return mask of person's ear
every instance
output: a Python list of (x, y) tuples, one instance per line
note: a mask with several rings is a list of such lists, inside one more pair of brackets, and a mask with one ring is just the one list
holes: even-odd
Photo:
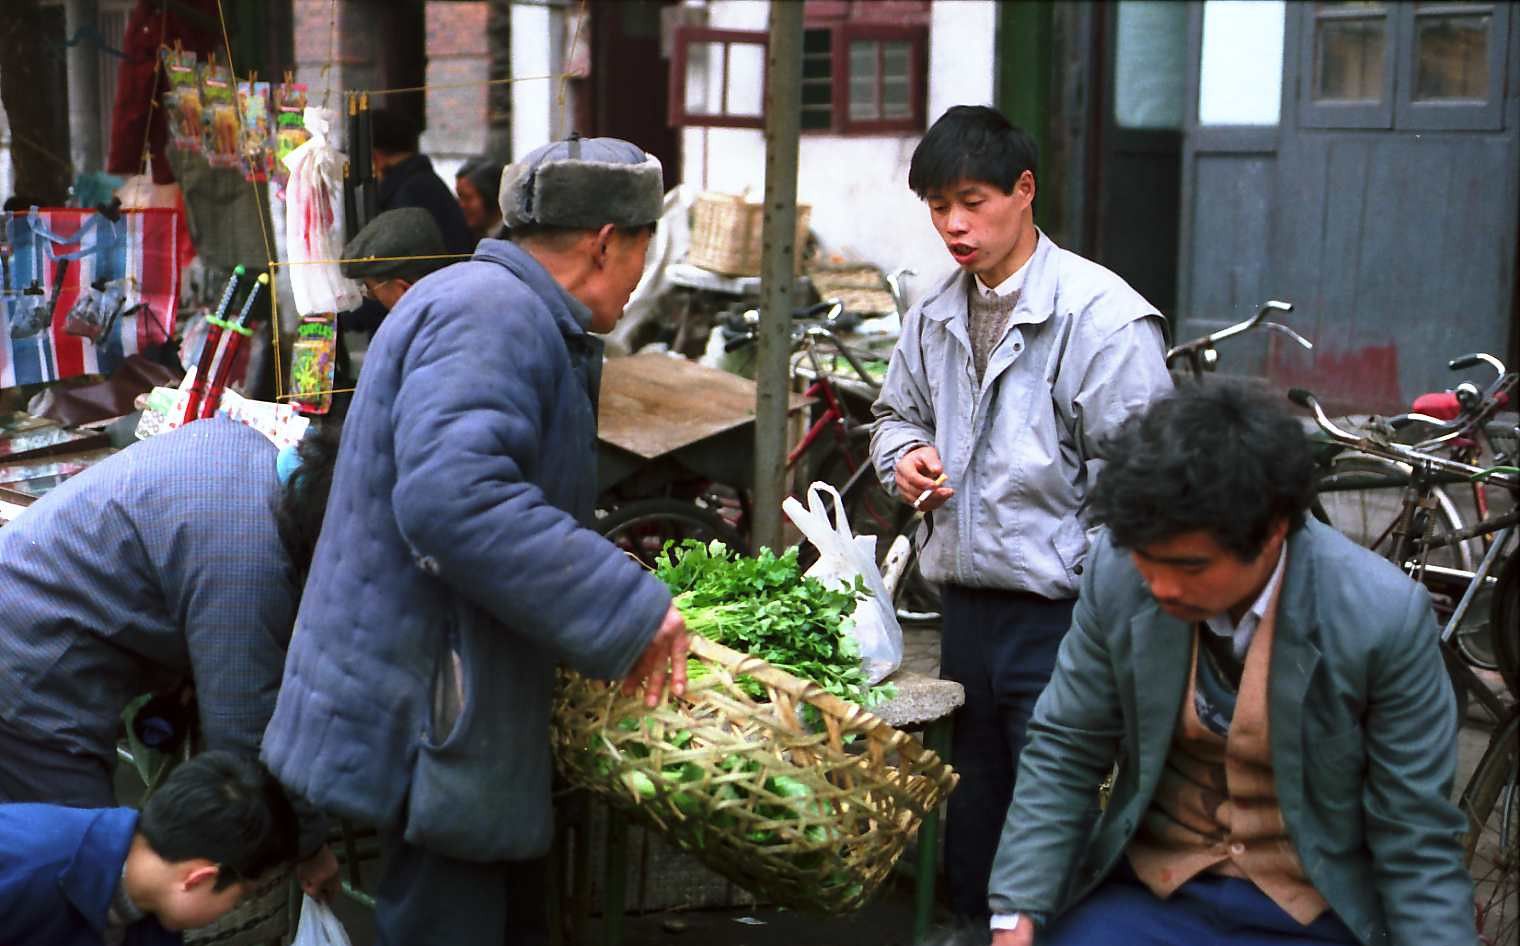
[(1032, 204), (1036, 194), (1036, 183), (1033, 173), (1027, 169), (1020, 174), (1015, 184), (1015, 191), (1022, 200)]
[(400, 289), (399, 294), (403, 294), (411, 288), (413, 284), (411, 281), (403, 278), (398, 277), (393, 280), (399, 285)]
[(612, 243), (616, 235), (616, 227), (611, 224), (605, 224), (596, 232), (595, 249), (595, 259), (598, 266), (602, 267), (606, 266)]
[(205, 860), (196, 860), (188, 863), (181, 874), (178, 885), (182, 890), (187, 892), (206, 884), (214, 886), (220, 874), (220, 866)]

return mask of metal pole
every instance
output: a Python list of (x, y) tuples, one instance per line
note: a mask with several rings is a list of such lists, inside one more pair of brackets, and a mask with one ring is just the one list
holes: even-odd
[(758, 331), (753, 546), (781, 549), (782, 500), (785, 494), (786, 424), (790, 385), (788, 370), (792, 303), (794, 298), (796, 234), (796, 199), (800, 118), (801, 60), (803, 36), (803, 3), (798, 0), (771, 3), (765, 102), (766, 163), (761, 282), (761, 316)]
[(98, 0), (65, 0), (65, 26), (67, 37), (75, 43), (67, 49), (66, 62), (69, 111), (70, 154), (75, 174), (102, 169), (100, 86), (100, 51), (95, 41), (98, 36)]

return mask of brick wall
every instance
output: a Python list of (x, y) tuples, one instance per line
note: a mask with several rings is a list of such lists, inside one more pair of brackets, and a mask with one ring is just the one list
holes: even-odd
[[(428, 2), (426, 9), (427, 84), (444, 85), (485, 81), (490, 77), (486, 33), (487, 3), (475, 2)], [(427, 95), (428, 127), (423, 139), (423, 149), (438, 158), (466, 156), (484, 151), (486, 142), (487, 86), (475, 85), (466, 87), (433, 89)]]
[[(426, 83), (432, 86), (479, 82), (488, 78), (486, 27), (487, 4), (482, 0), (458, 2), (427, 2), (423, 45), (427, 56)], [(485, 150), (486, 86), (429, 90), (426, 101), (426, 127), (422, 140), (423, 150), (433, 156), (443, 178), (452, 185), (452, 173), (462, 158)], [(331, 74), (334, 90), (331, 103), (334, 108), (342, 108), (342, 90), (376, 86), (382, 79), (377, 73), (377, 49), (382, 43), (415, 41), (408, 37), (382, 37), (368, 29), (359, 4), (338, 0), (337, 60)], [(309, 84), (315, 100), (329, 80), (321, 73), (330, 58), (333, 0), (292, 0), (294, 48), (298, 80)]]

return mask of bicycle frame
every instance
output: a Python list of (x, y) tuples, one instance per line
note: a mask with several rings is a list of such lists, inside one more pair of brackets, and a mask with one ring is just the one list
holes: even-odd
[(1445, 534), (1428, 535), (1428, 511), (1433, 503), (1432, 490), (1441, 479), (1486, 477), (1515, 492), (1520, 492), (1520, 480), (1509, 474), (1487, 475), (1487, 471), (1468, 463), (1427, 454), (1409, 447), (1351, 433), (1336, 426), (1309, 392), (1294, 388), (1288, 395), (1291, 401), (1311, 410), (1319, 427), (1334, 440), (1369, 455), (1391, 460), (1409, 466), (1410, 472), (1401, 502), (1401, 514), (1393, 526), (1395, 543), (1391, 559), (1415, 580), (1423, 583), (1427, 573), (1425, 554), (1429, 549), (1442, 547), (1480, 536), (1494, 536), (1465, 590), (1441, 631), (1440, 640), (1444, 660), (1451, 676), (1466, 692), (1475, 697), (1495, 719), (1502, 719), (1506, 708), (1481, 680), (1458, 652), (1452, 641), (1476, 598), (1478, 589), (1486, 583), (1520, 522), (1520, 510)]

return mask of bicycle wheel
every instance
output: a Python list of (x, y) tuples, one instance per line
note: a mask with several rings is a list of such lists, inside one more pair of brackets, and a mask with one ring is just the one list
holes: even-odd
[[(1320, 478), (1316, 499), (1328, 523), (1351, 539), (1392, 561), (1397, 537), (1393, 532), (1401, 515), (1408, 474), (1398, 464), (1380, 458), (1356, 454), (1342, 454), (1332, 462), (1329, 474)], [(1455, 645), (1468, 663), (1486, 670), (1497, 669), (1487, 604), (1489, 591), (1484, 588), (1455, 635)], [(1424, 558), (1427, 565), (1471, 573), (1479, 556), (1473, 540), (1430, 549)], [(1432, 534), (1448, 533), (1465, 527), (1457, 504), (1445, 490), (1438, 486), (1432, 488)], [(1426, 583), (1442, 620), (1452, 611), (1468, 584), (1466, 580), (1427, 573)]]
[(1501, 569), (1497, 584), (1494, 589), (1491, 613), (1492, 639), (1495, 661), (1498, 670), (1512, 694), (1520, 700), (1520, 553), (1512, 552)]
[(658, 556), (667, 542), (679, 542), (689, 538), (706, 542), (717, 539), (739, 554), (748, 554), (747, 543), (723, 518), (711, 510), (692, 502), (663, 497), (634, 501), (614, 508), (600, 517), (597, 523), (598, 531), (629, 555), (651, 569), (655, 567)]
[(1495, 729), (1488, 746), (1458, 802), (1470, 825), (1465, 839), (1467, 860), (1474, 880), (1480, 937), (1487, 946), (1513, 946), (1520, 941), (1520, 710), (1515, 710)]

